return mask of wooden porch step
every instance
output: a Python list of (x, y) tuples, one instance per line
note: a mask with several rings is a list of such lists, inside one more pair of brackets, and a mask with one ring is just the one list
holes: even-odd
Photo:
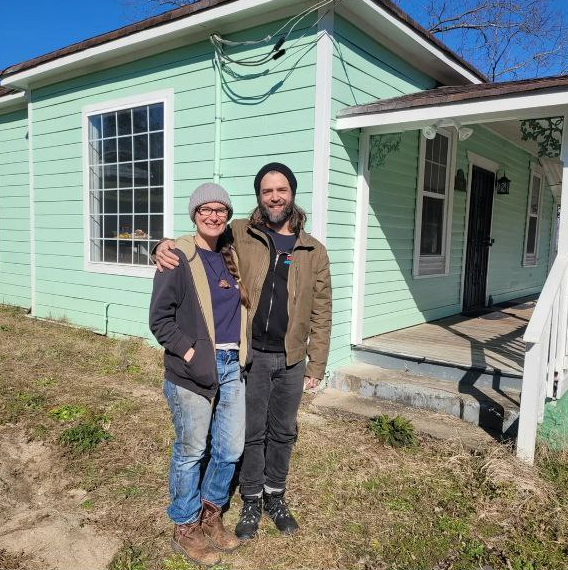
[(333, 371), (329, 383), (331, 387), (366, 398), (395, 402), (403, 405), (446, 414), (457, 417), (464, 421), (481, 427), (485, 430), (499, 436), (514, 437), (516, 433), (520, 401), (520, 391), (495, 389), (490, 386), (465, 383), (458, 383), (425, 376), (418, 376), (403, 370), (389, 370), (369, 363), (357, 362)]

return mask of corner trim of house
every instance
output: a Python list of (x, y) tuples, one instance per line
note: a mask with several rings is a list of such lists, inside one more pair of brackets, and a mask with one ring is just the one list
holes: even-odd
[(318, 14), (319, 21), (318, 25), (316, 67), (314, 142), (313, 164), (312, 215), (312, 235), (325, 244), (327, 236), (328, 189), (331, 145), (331, 93), (333, 58), (334, 10), (324, 7), (319, 9)]
[(368, 167), (370, 140), (370, 134), (363, 131), (360, 135), (359, 144), (358, 177), (356, 201), (356, 212), (354, 258), (353, 289), (351, 329), (351, 345), (361, 344), (363, 335), (363, 327), (366, 265), (368, 216), (370, 183), (370, 172)]
[(35, 317), (37, 313), (36, 298), (37, 293), (36, 288), (36, 243), (35, 220), (35, 202), (34, 179), (33, 142), (33, 113), (31, 93), (28, 102), (28, 142), (29, 186), (29, 209), (30, 231), (30, 282), (31, 304), (31, 315)]

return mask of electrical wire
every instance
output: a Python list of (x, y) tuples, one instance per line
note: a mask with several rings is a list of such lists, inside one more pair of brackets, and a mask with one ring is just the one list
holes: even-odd
[[(323, 0), (305, 9), (291, 18), (273, 33), (260, 40), (249, 40), (238, 42), (224, 39), (220, 34), (211, 34), (210, 39), (220, 59), (225, 63), (231, 63), (244, 66), (253, 67), (259, 66), (281, 57), (287, 51), (281, 47), (300, 22), (314, 12), (327, 5), (336, 2), (336, 0)], [(236, 59), (225, 53), (225, 46), (235, 47), (256, 45), (268, 42), (289, 26), (293, 21), (292, 25), (286, 34), (281, 37), (269, 53), (258, 56), (253, 56)], [(309, 29), (317, 25), (321, 20), (329, 11), (328, 9), (325, 14), (316, 21)]]

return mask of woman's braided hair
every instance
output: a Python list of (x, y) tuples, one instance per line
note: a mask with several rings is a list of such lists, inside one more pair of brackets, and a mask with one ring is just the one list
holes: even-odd
[(234, 257), (234, 250), (232, 245), (227, 236), (223, 236), (220, 240), (219, 247), (220, 245), (219, 251), (222, 255), (226, 267), (237, 283), (240, 294), (241, 303), (246, 309), (250, 309), (251, 305), (248, 292), (241, 279)]

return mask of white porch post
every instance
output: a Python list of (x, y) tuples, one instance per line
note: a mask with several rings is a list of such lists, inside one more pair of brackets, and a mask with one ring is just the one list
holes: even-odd
[(568, 108), (564, 115), (562, 142), (560, 158), (563, 162), (562, 180), (561, 201), (558, 235), (558, 255), (568, 255)]

